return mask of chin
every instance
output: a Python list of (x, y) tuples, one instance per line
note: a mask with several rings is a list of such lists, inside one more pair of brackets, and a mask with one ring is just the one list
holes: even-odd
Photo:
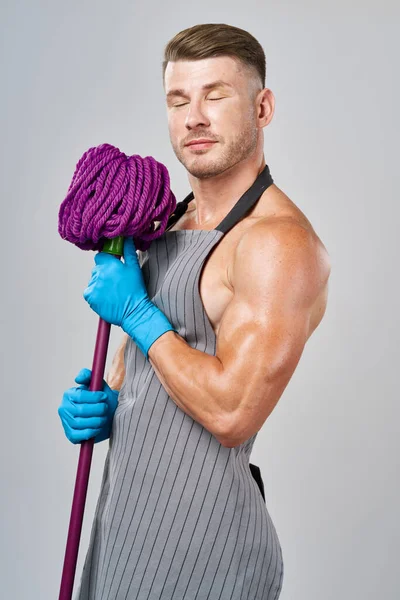
[(222, 164), (217, 161), (213, 160), (205, 161), (199, 160), (195, 160), (184, 165), (187, 170), (191, 175), (200, 179), (206, 179), (218, 176), (225, 171), (231, 166), (229, 165)]
[(174, 152), (179, 161), (192, 176), (201, 179), (206, 179), (214, 177), (222, 173), (231, 167), (233, 165), (222, 158), (224, 157), (209, 156), (210, 149), (202, 149), (204, 150), (199, 150), (191, 156), (188, 156), (184, 151)]

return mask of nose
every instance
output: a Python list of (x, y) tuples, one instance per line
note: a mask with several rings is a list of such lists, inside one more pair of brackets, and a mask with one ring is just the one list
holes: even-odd
[(191, 102), (189, 107), (185, 121), (185, 125), (189, 130), (194, 129), (199, 126), (203, 126), (207, 127), (211, 124), (208, 118), (204, 113), (201, 108), (200, 103)]

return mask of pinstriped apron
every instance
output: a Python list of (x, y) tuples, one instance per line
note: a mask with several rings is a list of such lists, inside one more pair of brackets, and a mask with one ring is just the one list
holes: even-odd
[[(178, 407), (163, 387), (154, 370), (132, 339), (128, 338), (125, 350), (125, 374), (114, 419), (90, 540), (76, 600), (278, 600), (284, 578), (282, 552), (277, 533), (265, 504), (262, 486), (253, 476), (248, 462), (257, 433), (239, 446), (233, 448), (223, 447), (210, 432)], [(201, 269), (209, 253), (225, 234), (250, 210), (273, 180), (267, 165), (215, 230), (168, 230), (181, 216), (194, 196), (190, 194), (178, 204), (165, 232), (140, 254), (140, 262), (149, 297), (165, 314), (178, 332), (192, 348), (213, 355), (216, 351), (216, 335), (204, 309), (199, 290)]]

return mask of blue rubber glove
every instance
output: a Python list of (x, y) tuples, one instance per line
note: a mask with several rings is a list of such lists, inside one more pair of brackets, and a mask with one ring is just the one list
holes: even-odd
[(93, 310), (103, 319), (107, 322), (121, 327), (135, 342), (147, 359), (149, 349), (156, 339), (168, 331), (176, 331), (165, 315), (149, 298), (136, 252), (132, 236), (124, 239), (124, 262), (111, 254), (104, 252), (100, 252), (95, 255), (96, 266), (92, 270), (92, 276), (87, 287), (84, 291), (83, 296)]
[(78, 387), (74, 387), (70, 388), (64, 392), (62, 402), (58, 409), (58, 413), (60, 417), (66, 436), (72, 443), (77, 444), (89, 439), (94, 438), (94, 443), (98, 443), (110, 437), (112, 423), (115, 411), (117, 407), (119, 392), (110, 388), (107, 383), (103, 379), (103, 391), (90, 391), (89, 388), (91, 377), (91, 370), (87, 369), (82, 369), (75, 379), (75, 383), (83, 384)]

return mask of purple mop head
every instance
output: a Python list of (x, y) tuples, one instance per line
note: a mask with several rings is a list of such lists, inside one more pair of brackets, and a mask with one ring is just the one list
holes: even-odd
[[(82, 156), (78, 162), (66, 197), (61, 204), (58, 217), (58, 231), (62, 238), (67, 240), (84, 250), (101, 250), (106, 237), (110, 239), (119, 236), (133, 236), (136, 248), (145, 251), (153, 241), (164, 233), (168, 219), (176, 207), (176, 199), (170, 188), (170, 178), (166, 167), (151, 157), (142, 158), (138, 155), (128, 156), (112, 145), (105, 143), (95, 147), (89, 148)], [(155, 221), (160, 221), (159, 229), (155, 230)]]

